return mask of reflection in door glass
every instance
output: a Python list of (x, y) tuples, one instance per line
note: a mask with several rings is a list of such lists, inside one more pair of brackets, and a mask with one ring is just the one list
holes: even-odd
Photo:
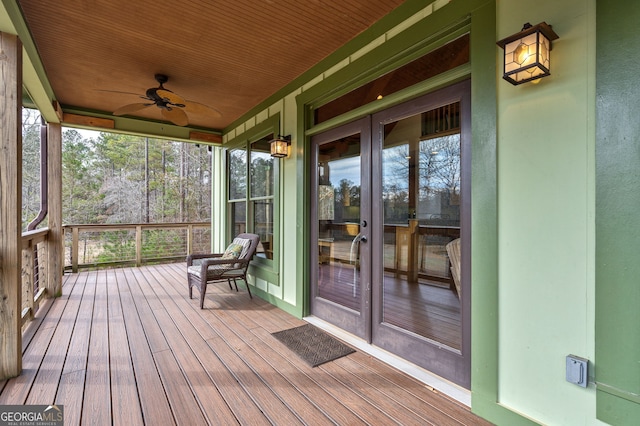
[(354, 310), (358, 311), (360, 304), (358, 232), (360, 220), (360, 190), (361, 186), (360, 163), (360, 135), (357, 134), (319, 146), (318, 157), (317, 217), (318, 257), (317, 296)]
[(383, 322), (399, 327), (457, 351), (461, 349), (461, 293), (459, 283), (460, 189), (460, 116), (459, 103), (455, 103), (384, 125), (384, 141), (382, 157), (384, 226)]

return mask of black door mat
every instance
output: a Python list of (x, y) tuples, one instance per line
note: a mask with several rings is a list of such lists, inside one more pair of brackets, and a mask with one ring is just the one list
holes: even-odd
[(273, 333), (271, 334), (288, 347), (292, 351), (312, 367), (314, 367), (339, 358), (354, 352), (354, 349), (338, 340), (314, 326), (310, 324), (305, 325)]

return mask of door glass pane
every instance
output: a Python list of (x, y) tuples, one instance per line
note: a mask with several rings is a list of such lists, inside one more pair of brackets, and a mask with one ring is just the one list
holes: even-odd
[(320, 146), (318, 153), (317, 222), (318, 248), (318, 267), (317, 288), (318, 296), (359, 312), (360, 306), (359, 263), (359, 248), (357, 236), (359, 232), (360, 212), (361, 167), (360, 162), (360, 135), (356, 134)]
[(450, 245), (448, 254), (447, 245), (460, 236), (460, 120), (459, 103), (455, 103), (384, 125), (384, 141), (382, 154), (384, 239), (383, 321), (429, 339), (457, 351), (461, 349), (461, 310), (459, 288), (454, 278), (459, 267), (459, 256), (453, 248), (455, 244)]

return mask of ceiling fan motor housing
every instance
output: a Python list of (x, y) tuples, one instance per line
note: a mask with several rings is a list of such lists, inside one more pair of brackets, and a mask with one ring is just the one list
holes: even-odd
[(168, 81), (168, 76), (163, 74), (155, 74), (154, 77), (156, 80), (161, 86)]

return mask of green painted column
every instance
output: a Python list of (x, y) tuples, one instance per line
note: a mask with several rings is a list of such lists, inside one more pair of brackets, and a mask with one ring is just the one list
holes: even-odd
[(634, 0), (597, 1), (596, 114), (596, 352), (595, 368), (597, 387), (597, 415), (599, 419), (615, 425), (637, 425), (640, 421), (640, 162), (640, 87), (638, 83), (638, 52), (640, 48), (640, 38), (637, 33), (637, 25), (640, 20), (640, 3)]

